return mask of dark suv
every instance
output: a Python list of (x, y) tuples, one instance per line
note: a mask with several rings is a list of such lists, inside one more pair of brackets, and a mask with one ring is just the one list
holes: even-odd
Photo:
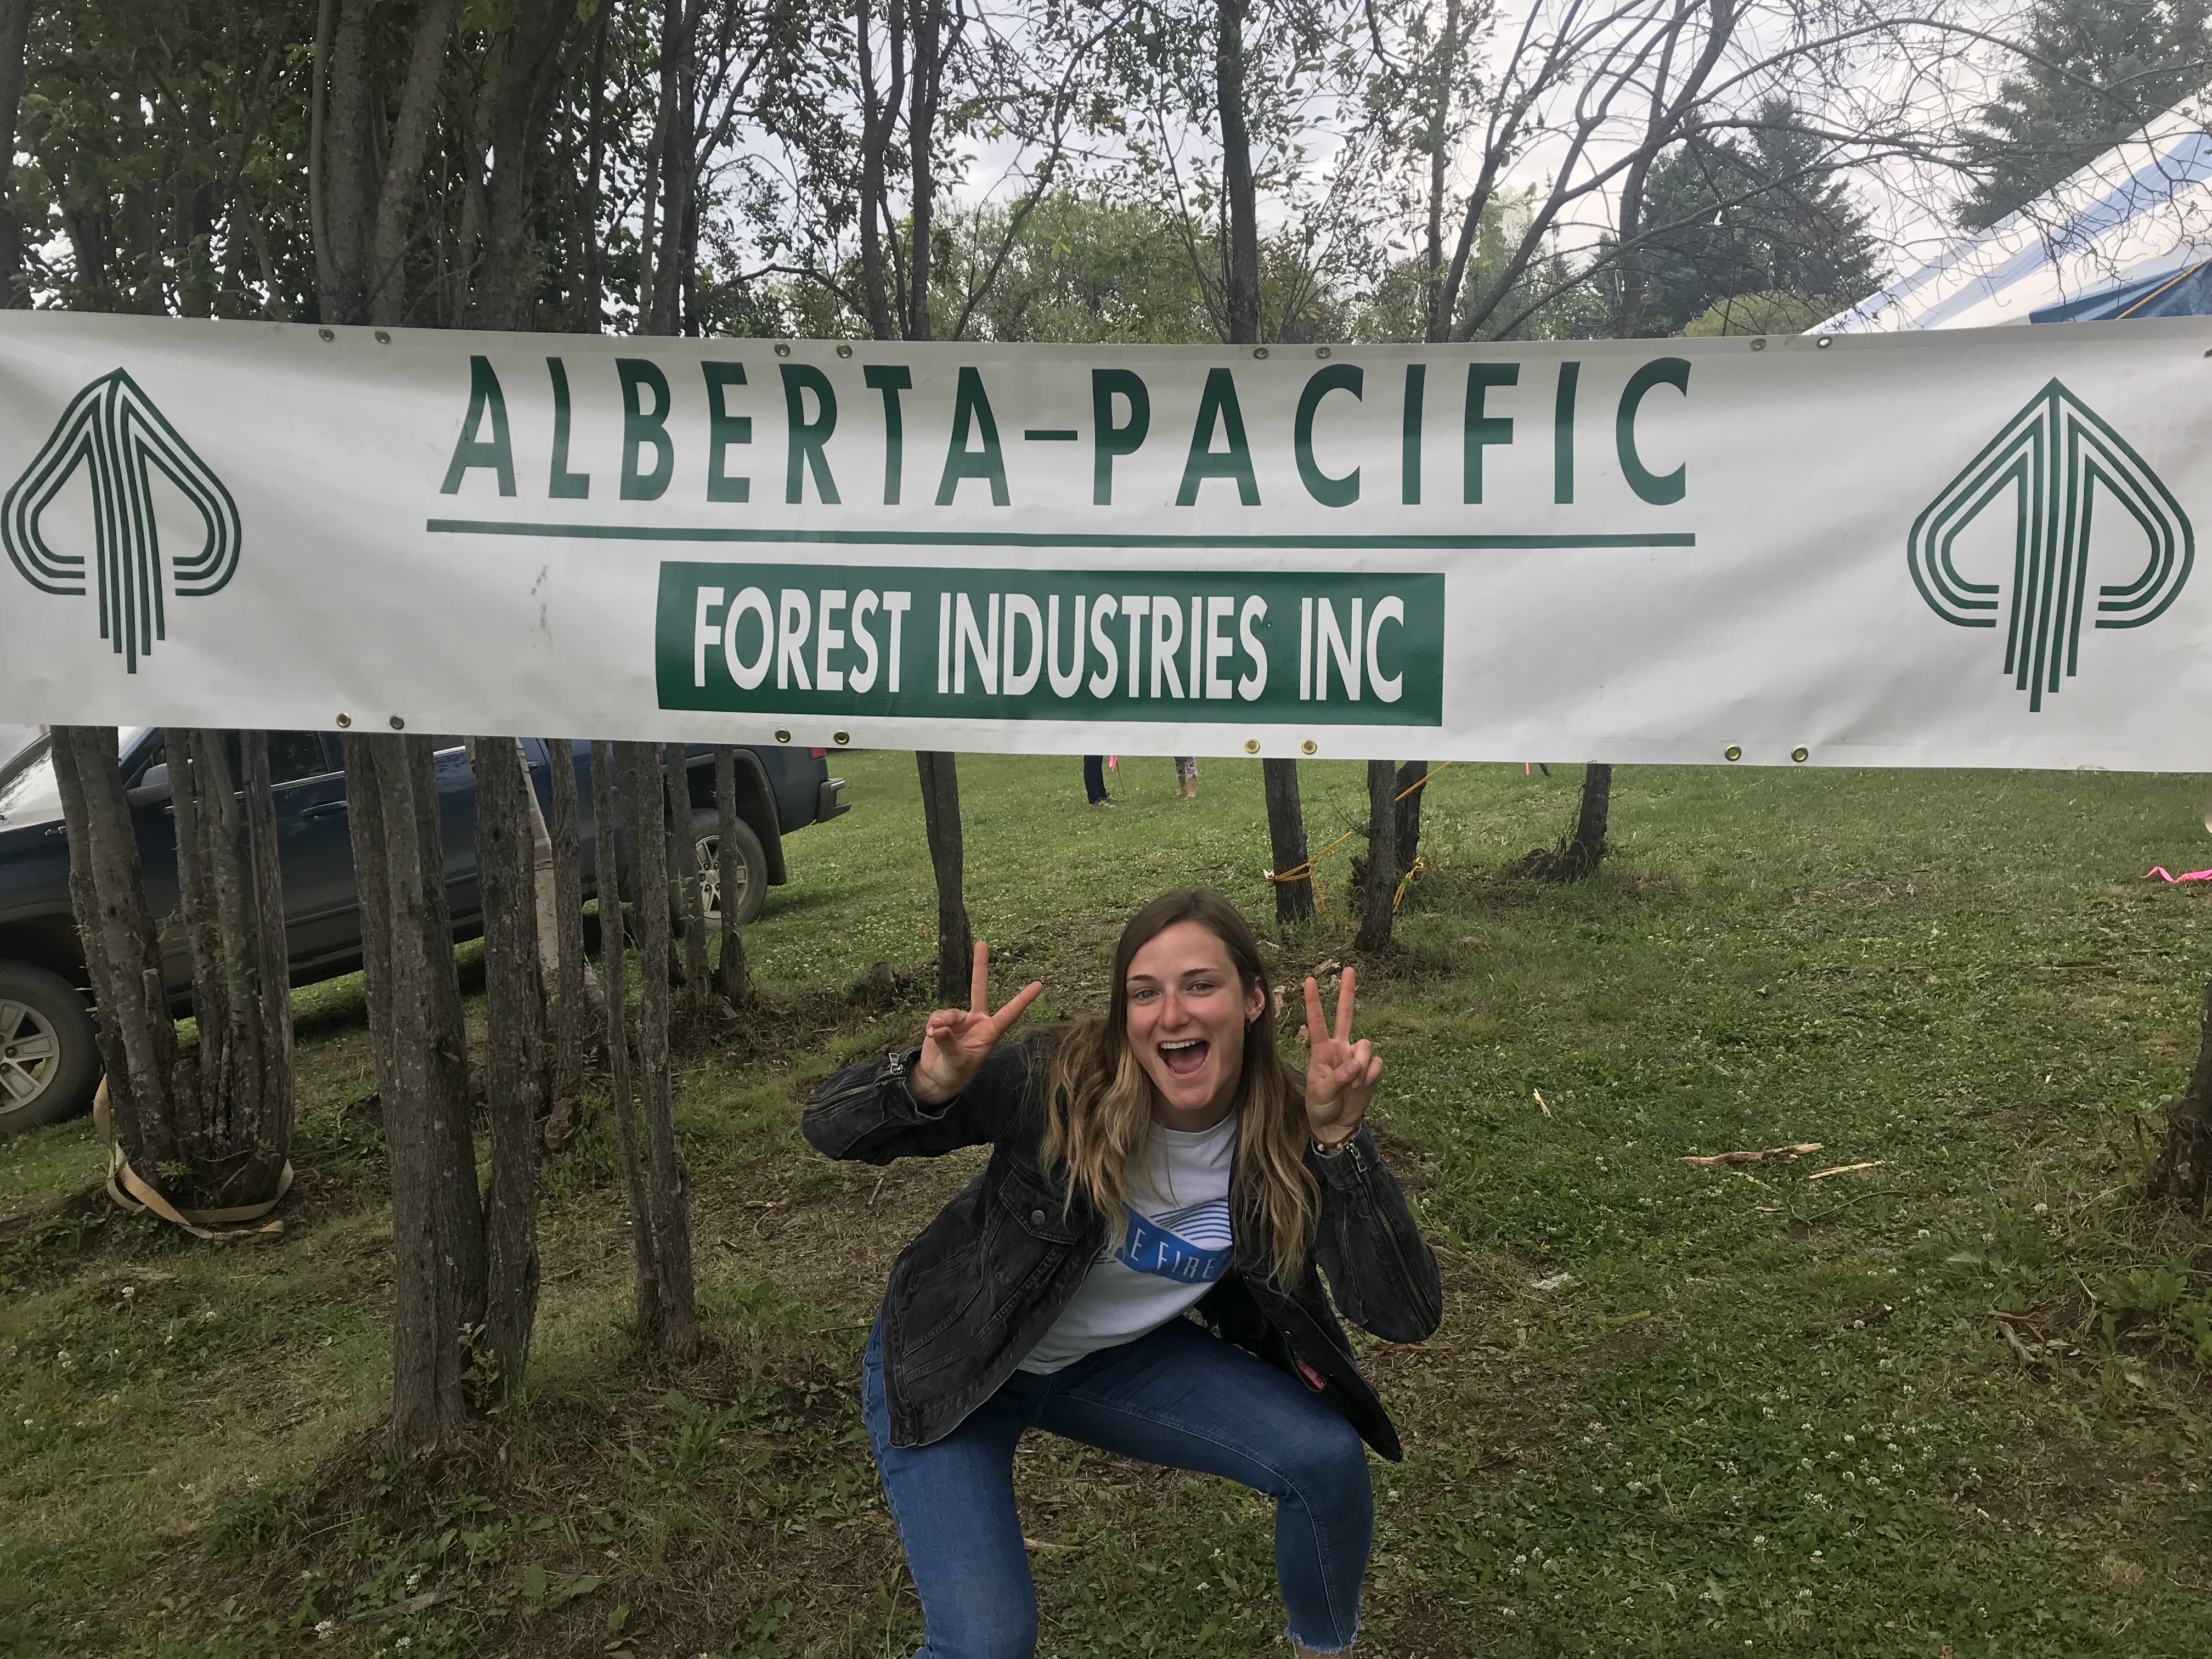
[[(68, 891), (69, 853), (48, 740), (42, 738), (0, 770), (0, 1137), (55, 1121), (88, 1105), (100, 1067), (84, 993), (88, 980)], [(270, 757), (292, 981), (299, 985), (346, 973), (361, 965), (361, 937), (341, 753), (335, 735), (285, 731), (272, 734)], [(734, 901), (740, 922), (759, 915), (767, 887), (787, 882), (783, 835), (845, 812), (844, 781), (829, 776), (823, 750), (773, 747), (737, 749), (741, 888)], [(173, 913), (177, 897), (173, 810), (159, 728), (124, 729), (120, 757), (151, 908), (158, 918)], [(474, 775), (459, 738), (434, 738), (447, 893), (457, 939), (482, 932), (473, 842)], [(720, 921), (719, 832), (710, 748), (688, 745), (691, 840), (700, 862), (711, 925)], [(190, 963), (181, 938), (164, 931), (164, 968), (173, 1009), (189, 1013)], [(589, 744), (575, 742), (571, 757), (579, 776), (586, 898), (593, 839)], [(523, 739), (540, 807), (550, 807), (547, 745)]]

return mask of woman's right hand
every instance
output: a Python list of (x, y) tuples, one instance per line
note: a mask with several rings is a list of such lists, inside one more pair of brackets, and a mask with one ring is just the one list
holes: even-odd
[(943, 1105), (965, 1091), (1005, 1033), (1042, 991), (1042, 981), (1032, 981), (993, 1014), (988, 1005), (988, 945), (979, 941), (974, 947), (970, 1008), (939, 1010), (931, 1014), (926, 1024), (919, 1060), (908, 1079), (908, 1091), (924, 1105)]

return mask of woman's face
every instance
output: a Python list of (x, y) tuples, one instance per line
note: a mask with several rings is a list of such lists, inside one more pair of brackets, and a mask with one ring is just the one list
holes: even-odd
[(1265, 1006), (1265, 989), (1257, 984), (1244, 991), (1223, 940), (1204, 925), (1192, 921), (1176, 924), (1152, 938), (1133, 956), (1125, 983), (1127, 1040), (1152, 1085), (1157, 1100), (1171, 1117), (1197, 1116), (1213, 1121), (1229, 1107), (1241, 1074), (1246, 1026)]

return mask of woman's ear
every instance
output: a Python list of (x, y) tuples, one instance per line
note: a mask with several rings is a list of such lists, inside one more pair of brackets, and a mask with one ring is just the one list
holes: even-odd
[(1260, 1018), (1265, 1009), (1267, 1002), (1267, 992), (1264, 981), (1255, 979), (1248, 989), (1245, 1022), (1248, 1025)]

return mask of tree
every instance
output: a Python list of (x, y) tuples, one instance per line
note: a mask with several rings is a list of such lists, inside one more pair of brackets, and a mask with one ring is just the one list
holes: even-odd
[(1967, 134), (1966, 162), (1981, 175), (1955, 211), (1957, 222), (1966, 230), (1984, 228), (2029, 202), (2212, 81), (2212, 6), (2204, 0), (2036, 0), (2019, 53), (2019, 74), (2002, 82), (1997, 96), (1981, 111), (1981, 126)]
[[(668, 1050), (670, 926), (667, 892), (665, 789), (658, 744), (593, 743), (592, 770), (594, 816), (594, 883), (601, 901), (601, 975), (606, 994), (610, 1102), (632, 1214), (631, 1233), (635, 1261), (635, 1314), (639, 1337), (648, 1351), (682, 1364), (696, 1358), (698, 1347), (686, 1176), (675, 1146)], [(629, 1015), (620, 894), (624, 869), (633, 877), (641, 987), (637, 1013)]]
[(1776, 99), (1762, 106), (1747, 143), (1732, 133), (1702, 133), (1668, 149), (1652, 170), (1648, 187), (1650, 243), (1644, 259), (1649, 276), (1643, 327), (1650, 334), (1678, 334), (1711, 308), (1742, 296), (1778, 294), (1821, 297), (1826, 307), (1813, 322), (1854, 303), (1881, 284), (1865, 217), (1835, 173), (1821, 143), (1788, 100)]
[(189, 953), (197, 1040), (181, 1045), (167, 1004), (160, 939), (144, 891), (136, 830), (122, 784), (114, 728), (57, 727), (53, 753), (69, 839), (72, 906), (91, 983), (108, 1104), (120, 1158), (112, 1178), (137, 1202), (176, 1214), (192, 1228), (264, 1214), (289, 1183), (293, 1104), (289, 988), (267, 735), (172, 728), (162, 734), (176, 828), (179, 927)]
[(23, 241), (21, 216), (15, 202), (14, 167), (21, 103), (27, 66), (28, 37), (35, 0), (0, 0), (0, 136), (5, 138), (5, 151), (0, 154), (0, 280), (5, 283), (0, 303), (13, 306), (22, 303), (18, 286)]

